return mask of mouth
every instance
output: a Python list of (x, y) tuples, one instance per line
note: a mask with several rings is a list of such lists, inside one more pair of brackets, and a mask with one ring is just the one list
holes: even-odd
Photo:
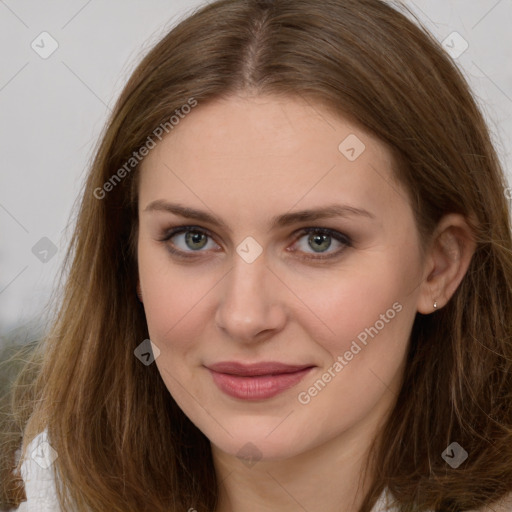
[(207, 366), (217, 387), (224, 393), (234, 398), (246, 400), (262, 400), (271, 398), (298, 384), (314, 367), (313, 365), (291, 365), (274, 362), (265, 362), (250, 364), (244, 364), (236, 362), (224, 362)]

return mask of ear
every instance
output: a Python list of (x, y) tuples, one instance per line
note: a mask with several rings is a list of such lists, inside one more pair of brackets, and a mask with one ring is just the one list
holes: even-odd
[(453, 295), (463, 278), (468, 268), (476, 247), (473, 232), (465, 217), (459, 214), (448, 214), (441, 219), (432, 237), (432, 241), (425, 259), (425, 277), (420, 287), (418, 298), (417, 311), (423, 314), (428, 314), (436, 310), (432, 305), (437, 301), (437, 309), (444, 306)]

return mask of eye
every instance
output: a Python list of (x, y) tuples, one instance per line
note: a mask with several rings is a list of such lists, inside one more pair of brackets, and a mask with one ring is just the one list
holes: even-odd
[[(300, 250), (302, 252), (308, 252), (307, 249), (313, 249), (313, 253), (318, 254), (327, 254), (327, 256), (306, 256), (305, 259), (326, 259), (336, 257), (348, 247), (352, 247), (352, 240), (346, 235), (340, 232), (326, 228), (307, 228), (301, 231), (302, 235), (295, 244), (296, 245), (301, 239), (305, 238), (305, 244), (299, 244)], [(335, 251), (327, 252), (332, 247), (332, 239), (335, 239), (336, 243), (340, 244), (342, 248)], [(296, 249), (291, 249), (292, 253), (296, 251)]]
[(178, 241), (167, 245), (168, 250), (173, 254), (186, 257), (190, 255), (185, 253), (196, 252), (201, 252), (202, 249), (208, 246), (208, 238), (211, 238), (210, 233), (202, 228), (199, 228), (195, 226), (182, 226), (173, 229), (165, 234), (164, 238), (160, 239), (161, 242), (170, 242), (172, 238)]
[[(299, 245), (299, 252), (311, 254), (303, 259), (326, 259), (336, 257), (348, 247), (352, 247), (352, 240), (346, 235), (342, 233), (331, 229), (318, 227), (314, 227), (302, 229), (299, 233), (301, 235), (294, 244), (294, 246)], [(201, 249), (211, 249), (215, 250), (219, 246), (212, 241), (213, 247), (208, 245), (213, 237), (208, 230), (194, 226), (180, 226), (167, 231), (159, 241), (162, 242), (171, 242), (166, 244), (168, 251), (179, 257), (194, 257), (194, 253), (205, 252)], [(332, 245), (333, 238), (341, 248), (335, 251), (328, 252)], [(289, 252), (297, 252), (297, 248), (291, 248)], [(315, 256), (314, 254), (325, 254), (328, 256)], [(305, 239), (305, 243), (298, 243), (303, 239)], [(308, 249), (313, 249), (313, 256), (312, 254)]]

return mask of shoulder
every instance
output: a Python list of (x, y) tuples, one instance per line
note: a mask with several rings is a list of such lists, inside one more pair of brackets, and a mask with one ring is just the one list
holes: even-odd
[[(397, 508), (393, 503), (393, 496), (387, 487), (382, 493), (378, 500), (370, 512), (396, 512)], [(512, 512), (512, 492), (500, 501), (479, 509), (475, 509), (467, 512)]]
[(499, 501), (478, 510), (473, 511), (475, 512), (512, 512), (512, 491), (506, 497)]
[(395, 505), (393, 505), (393, 496), (389, 489), (385, 488), (378, 499), (371, 511), (372, 512), (394, 512), (397, 510)]
[(53, 471), (53, 462), (59, 456), (51, 446), (48, 440), (47, 430), (40, 433), (31, 441), (27, 447), (26, 453), (20, 468), (21, 476), (24, 482), (27, 501), (22, 503), (16, 512), (47, 511), (58, 512), (60, 509), (57, 497), (55, 482)]

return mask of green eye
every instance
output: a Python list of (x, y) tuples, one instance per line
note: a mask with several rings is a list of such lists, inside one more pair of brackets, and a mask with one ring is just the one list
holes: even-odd
[[(301, 230), (294, 246), (301, 245), (300, 249), (295, 248), (290, 250), (290, 252), (298, 252), (306, 254), (303, 259), (326, 259), (336, 257), (346, 248), (352, 246), (352, 242), (350, 238), (342, 233), (331, 229), (318, 227), (305, 228)], [(219, 247), (213, 241), (213, 237), (209, 231), (196, 226), (181, 226), (172, 229), (164, 235), (160, 241), (166, 243), (169, 251), (176, 256), (185, 258), (190, 257), (196, 257), (204, 248), (208, 248), (208, 244), (210, 239), (214, 247), (210, 247), (210, 249)], [(338, 250), (327, 252), (333, 244), (333, 240), (341, 246)], [(324, 254), (325, 252), (326, 256), (314, 256), (314, 254)], [(298, 244), (303, 239), (305, 239), (305, 244)]]
[(195, 250), (202, 249), (206, 245), (207, 241), (207, 235), (203, 233), (199, 232), (191, 231), (187, 231), (185, 234), (185, 244), (187, 244), (187, 247), (192, 248), (190, 249)]
[[(347, 236), (337, 231), (326, 228), (307, 228), (302, 231), (303, 235), (299, 237), (295, 245), (304, 237), (306, 240), (306, 246), (302, 245), (299, 251), (308, 254), (312, 253), (306, 249), (311, 248), (315, 254), (327, 254), (327, 256), (306, 256), (305, 259), (325, 259), (338, 256), (346, 247), (352, 247), (352, 240)], [(336, 251), (327, 252), (331, 247), (333, 239), (342, 247)], [(294, 252), (298, 249), (291, 249)]]
[(318, 247), (321, 253), (325, 249), (329, 249), (331, 242), (330, 235), (320, 234), (310, 234), (308, 238), (308, 242), (315, 252)]
[(209, 240), (213, 238), (210, 233), (202, 228), (191, 226), (183, 226), (174, 228), (167, 232), (160, 241), (165, 243), (170, 253), (176, 256), (185, 258), (190, 257), (195, 257), (202, 252), (205, 247), (210, 248), (218, 248), (217, 244), (213, 244), (213, 247), (207, 247)]

